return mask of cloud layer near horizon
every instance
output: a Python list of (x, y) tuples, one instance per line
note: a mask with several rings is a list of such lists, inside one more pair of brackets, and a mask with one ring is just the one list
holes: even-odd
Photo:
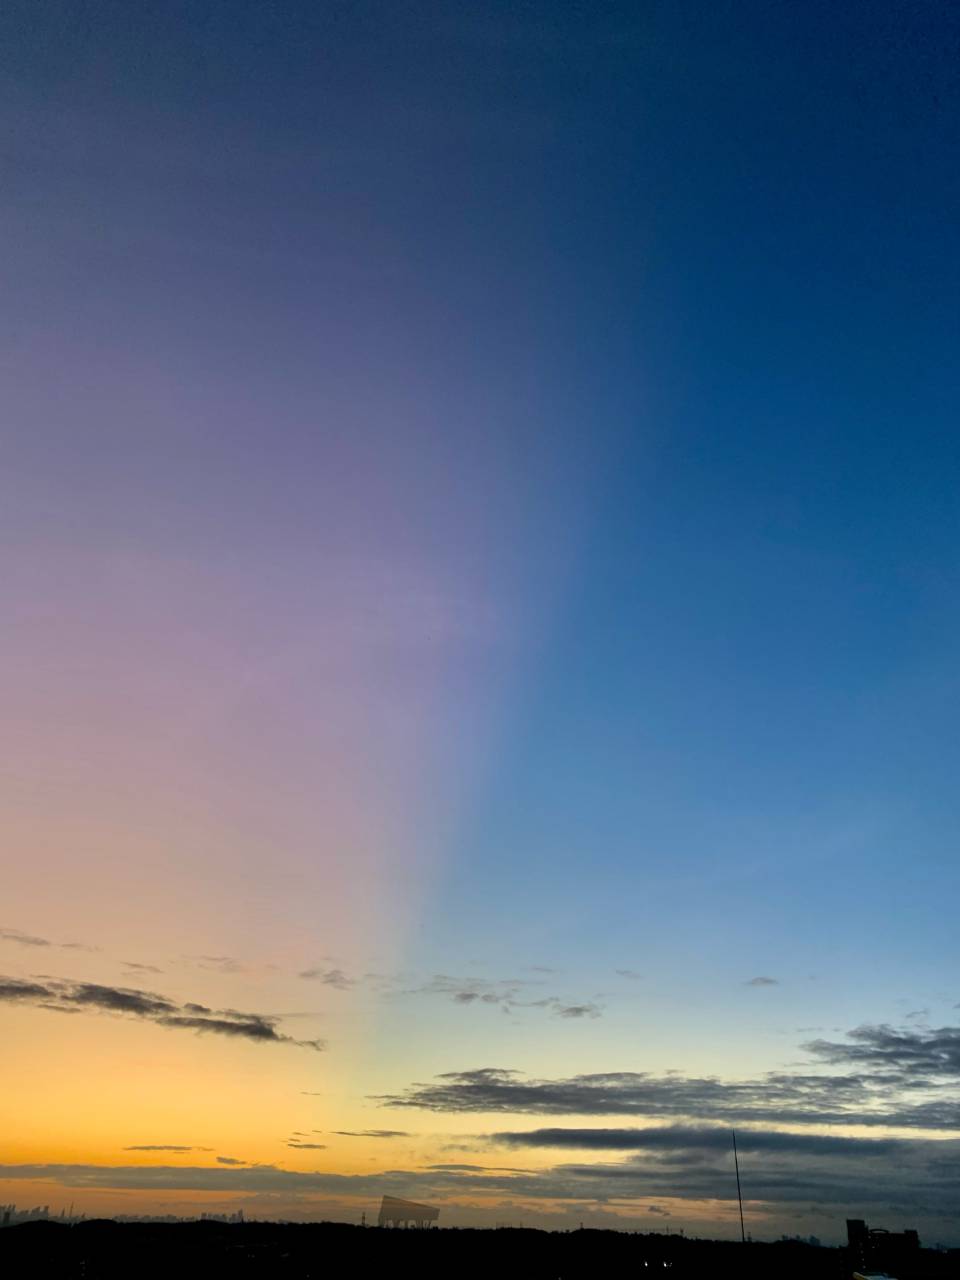
[[(228, 1193), (279, 1193), (307, 1197), (315, 1195), (432, 1197), (438, 1200), (511, 1196), (515, 1200), (627, 1203), (648, 1198), (731, 1201), (736, 1195), (727, 1133), (677, 1126), (655, 1138), (650, 1132), (628, 1138), (637, 1147), (622, 1161), (587, 1164), (573, 1162), (536, 1170), (517, 1170), (482, 1164), (387, 1170), (356, 1174), (288, 1170), (271, 1165), (237, 1168), (220, 1163), (209, 1166), (104, 1166), (88, 1164), (13, 1164), (0, 1166), (0, 1179), (46, 1181), (69, 1187), (155, 1191), (212, 1191)], [(839, 1215), (844, 1208), (872, 1206), (948, 1216), (955, 1206), (955, 1191), (960, 1175), (960, 1140), (827, 1138), (818, 1143), (814, 1135), (786, 1135), (767, 1131), (745, 1136), (744, 1198), (751, 1204), (822, 1206)], [(512, 1141), (514, 1135), (491, 1135), (491, 1141)], [(575, 1140), (582, 1145), (587, 1136), (581, 1131)]]

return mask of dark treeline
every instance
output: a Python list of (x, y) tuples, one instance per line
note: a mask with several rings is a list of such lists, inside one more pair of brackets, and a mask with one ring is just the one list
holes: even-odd
[[(137, 1277), (189, 1280), (194, 1276), (273, 1277), (388, 1276), (526, 1278), (533, 1280), (577, 1280), (602, 1276), (671, 1276), (671, 1280), (719, 1275), (850, 1280), (852, 1270), (845, 1249), (818, 1248), (797, 1242), (743, 1244), (600, 1230), (550, 1232), (526, 1229), (385, 1230), (332, 1223), (304, 1224), (249, 1223), (241, 1225), (201, 1222), (174, 1224), (130, 1224), (102, 1220), (77, 1224), (31, 1223), (0, 1230), (0, 1274), (13, 1277), (50, 1276), (91, 1280)], [(960, 1276), (960, 1250), (948, 1255), (922, 1250), (909, 1274), (900, 1274), (897, 1280), (937, 1280)]]

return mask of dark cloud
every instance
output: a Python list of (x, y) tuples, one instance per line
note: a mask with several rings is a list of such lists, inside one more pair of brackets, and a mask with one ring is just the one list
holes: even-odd
[(349, 977), (340, 968), (312, 968), (300, 972), (299, 977), (310, 980), (315, 980), (339, 990), (346, 990), (351, 988), (356, 984), (356, 980)]
[(284, 1041), (319, 1050), (323, 1047), (323, 1042), (318, 1040), (297, 1040), (277, 1032), (274, 1020), (255, 1015), (232, 1015), (228, 1018), (173, 1015), (160, 1019), (162, 1025), (200, 1032), (208, 1032), (231, 1037), (266, 1042), (279, 1042)]
[[(960, 1028), (894, 1030), (883, 1026), (857, 1028), (845, 1042), (814, 1040), (804, 1047), (817, 1059), (811, 1071), (773, 1072), (755, 1079), (723, 1081), (716, 1078), (636, 1072), (597, 1073), (558, 1079), (529, 1079), (511, 1070), (485, 1068), (442, 1074), (429, 1083), (415, 1083), (400, 1094), (380, 1096), (379, 1101), (390, 1108), (418, 1108), (430, 1111), (546, 1115), (631, 1115), (655, 1118), (699, 1119), (741, 1124), (838, 1124), (948, 1130), (960, 1130)], [(846, 1069), (841, 1075), (824, 1069), (838, 1064)]]
[(304, 1142), (297, 1140), (288, 1140), (285, 1145), (289, 1148), (305, 1150), (327, 1150), (326, 1144), (321, 1144), (310, 1142)]
[(136, 962), (122, 961), (122, 966), (128, 970), (137, 973), (161, 974), (164, 971), (153, 965)]
[(809, 1042), (804, 1047), (825, 1061), (872, 1072), (881, 1071), (905, 1080), (918, 1078), (960, 1081), (960, 1028), (923, 1029), (914, 1027), (898, 1030), (884, 1024), (854, 1028), (845, 1042), (833, 1042), (820, 1039)]
[(54, 989), (61, 1000), (66, 1003), (114, 1012), (131, 1014), (150, 1019), (175, 1016), (177, 1006), (168, 999), (135, 989), (118, 988), (94, 983), (76, 982), (60, 984)]
[(219, 1155), (215, 1157), (218, 1164), (228, 1166), (245, 1166), (248, 1162), (228, 1156)]
[(671, 1216), (670, 1212), (659, 1206), (652, 1205), (647, 1208), (647, 1213), (663, 1216)]
[(197, 1004), (179, 1004), (161, 995), (140, 990), (50, 978), (27, 981), (0, 976), (0, 1001), (28, 1003), (37, 1007), (60, 1012), (103, 1012), (139, 1018), (167, 1028), (188, 1030), (268, 1043), (288, 1043), (319, 1050), (325, 1046), (321, 1040), (299, 1040), (278, 1031), (278, 1018), (229, 1010), (214, 1011)]
[[(557, 1128), (494, 1133), (490, 1136), (493, 1141), (515, 1147), (650, 1151), (712, 1151), (729, 1152), (733, 1147), (729, 1128), (709, 1127), (669, 1126), (639, 1129)], [(852, 1137), (767, 1130), (740, 1129), (736, 1135), (740, 1152), (792, 1152), (810, 1154), (863, 1154), (875, 1156), (893, 1156), (904, 1143), (898, 1139)]]
[(0, 977), (0, 1001), (12, 1002), (21, 1000), (31, 1003), (44, 999), (50, 994), (48, 988), (40, 983), (4, 977)]
[(407, 1131), (403, 1131), (386, 1129), (369, 1129), (361, 1131), (331, 1131), (340, 1136), (363, 1137), (389, 1139), (410, 1136)]
[(757, 976), (746, 981), (744, 985), (755, 987), (763, 987), (779, 985), (779, 980), (768, 976)]

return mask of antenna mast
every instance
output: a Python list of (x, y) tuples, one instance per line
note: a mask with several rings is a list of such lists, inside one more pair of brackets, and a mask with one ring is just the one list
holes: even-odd
[(736, 1176), (742, 1243), (746, 1243), (744, 1224), (742, 1199), (738, 1159), (735, 1130), (731, 1130), (733, 1141), (733, 1148), (735, 1163)]

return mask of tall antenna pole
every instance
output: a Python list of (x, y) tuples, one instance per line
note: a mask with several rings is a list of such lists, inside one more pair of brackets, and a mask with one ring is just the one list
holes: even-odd
[(741, 1232), (742, 1243), (746, 1244), (746, 1239), (744, 1225), (743, 1210), (738, 1159), (735, 1130), (731, 1130), (732, 1133), (736, 1175)]

